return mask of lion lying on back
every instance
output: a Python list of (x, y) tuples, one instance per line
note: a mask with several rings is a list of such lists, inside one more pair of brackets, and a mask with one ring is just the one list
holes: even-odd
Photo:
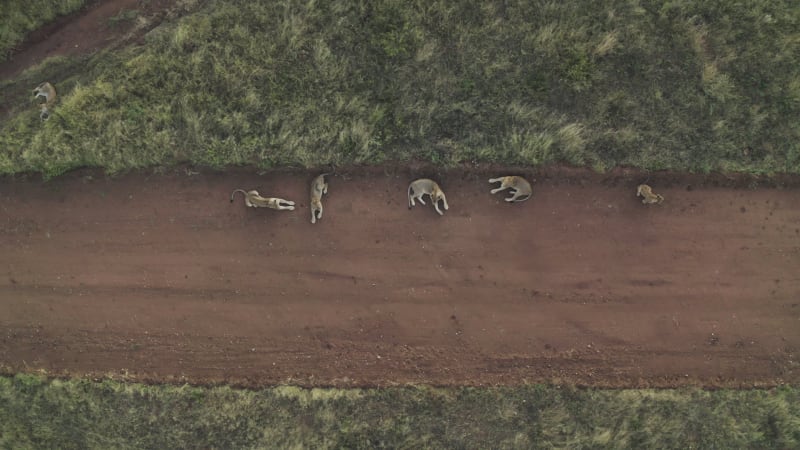
[(232, 193), (230, 199), (231, 204), (234, 200), (235, 193), (241, 192), (244, 196), (246, 206), (251, 207), (264, 207), (277, 210), (295, 210), (294, 202), (278, 198), (270, 197), (263, 197), (259, 195), (258, 191), (254, 190), (246, 191), (242, 189), (235, 189)]

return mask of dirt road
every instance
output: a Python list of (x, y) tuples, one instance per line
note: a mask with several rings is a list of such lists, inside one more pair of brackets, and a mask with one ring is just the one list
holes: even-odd
[[(52, 374), (116, 375), (140, 380), (218, 382), (257, 386), (286, 382), (308, 385), (383, 385), (399, 383), (482, 384), (552, 381), (607, 386), (747, 386), (797, 382), (800, 378), (800, 188), (718, 188), (695, 177), (662, 178), (655, 189), (667, 197), (665, 205), (645, 208), (631, 195), (639, 179), (559, 172), (539, 179), (533, 200), (513, 207), (488, 194), (487, 173), (441, 177), (452, 209), (440, 219), (429, 206), (406, 210), (405, 190), (411, 174), (363, 174), (333, 178), (323, 221), (312, 227), (306, 197), (311, 174), (257, 176), (250, 172), (231, 172), (89, 179), (78, 173), (48, 183), (0, 181), (0, 371), (45, 370)], [(105, 0), (34, 32), (0, 68), (0, 78), (8, 78), (49, 56), (88, 53), (124, 38), (133, 23), (110, 25), (110, 18), (135, 8), (155, 26), (165, 15), (170, 1)], [(246, 210), (240, 201), (230, 205), (226, 197), (235, 186), (251, 187), (297, 200), (303, 206), (294, 213)]]
[[(469, 385), (562, 382), (602, 386), (750, 386), (800, 382), (800, 188), (720, 188), (689, 177), (653, 179), (654, 189), (668, 199), (661, 205), (645, 207), (633, 196), (638, 178), (571, 173), (539, 174), (533, 199), (513, 206), (488, 193), (490, 173), (453, 173), (438, 175), (451, 207), (442, 218), (429, 206), (406, 209), (406, 188), (412, 177), (429, 173), (352, 173), (331, 178), (322, 221), (311, 225), (307, 194), (312, 173), (258, 175), (249, 170), (188, 176), (182, 172), (159, 175), (133, 174), (111, 179), (81, 171), (49, 182), (0, 180), (0, 364), (5, 372), (44, 370), (52, 374), (127, 376), (131, 379), (260, 386), (282, 383), (321, 386), (367, 386), (418, 383)], [(227, 198), (234, 187), (250, 188), (299, 202), (296, 212), (246, 209), (240, 196), (232, 205)]]
[[(129, 40), (134, 40), (160, 23), (175, 5), (173, 0), (90, 0), (84, 8), (69, 15), (57, 17), (54, 21), (28, 34), (23, 42), (19, 43), (6, 61), (0, 61), (0, 80), (11, 79), (30, 67), (40, 63), (47, 58), (57, 56), (73, 56), (87, 54)], [(136, 27), (136, 20), (114, 20), (127, 13), (135, 12), (135, 18), (144, 21), (143, 25)], [(58, 80), (50, 80), (57, 84)]]

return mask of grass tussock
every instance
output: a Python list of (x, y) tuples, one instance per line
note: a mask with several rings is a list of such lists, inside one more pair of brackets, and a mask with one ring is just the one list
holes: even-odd
[(32, 102), (17, 103), (14, 116), (0, 127), (0, 173), (41, 170), (50, 176), (80, 165), (100, 166), (112, 171), (186, 161), (214, 167), (236, 164), (309, 167), (330, 164), (376, 164), (386, 161), (422, 160), (445, 166), (469, 162), (499, 162), (516, 165), (565, 163), (603, 169), (625, 164), (645, 169), (766, 173), (800, 171), (800, 10), (790, 1), (626, 2), (613, 0), (561, 2), (544, 1), (442, 0), (415, 2), (395, 0), (325, 2), (290, 0), (267, 2), (212, 0), (194, 4), (196, 11), (149, 33), (144, 45), (81, 62), (82, 71), (65, 76), (44, 66), (0, 86), (6, 96), (29, 87), (28, 79), (51, 79), (63, 94), (51, 120), (41, 127)]
[(0, 378), (0, 447), (9, 448), (387, 448), (797, 448), (800, 444), (800, 390), (788, 387), (766, 390), (587, 390), (539, 386), (508, 388), (462, 388), (310, 389), (279, 387), (257, 391), (181, 386), (150, 386), (109, 381), (96, 383), (84, 380), (47, 380), (31, 375)]
[(0, 61), (5, 61), (16, 46), (23, 41), (27, 34), (43, 25), (53, 21), (56, 17), (77, 11), (86, 4), (88, 0), (3, 0), (2, 11), (0, 15)]

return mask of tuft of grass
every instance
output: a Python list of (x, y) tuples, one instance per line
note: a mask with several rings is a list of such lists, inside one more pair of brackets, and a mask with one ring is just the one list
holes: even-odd
[(217, 167), (246, 164), (261, 168), (383, 163), (389, 161), (421, 160), (447, 166), (468, 162), (497, 162), (530, 165), (569, 163), (603, 170), (624, 164), (649, 170), (775, 172), (800, 173), (800, 12), (791, 2), (764, 0), (742, 3), (723, 1), (656, 4), (608, 0), (563, 2), (441, 0), (423, 3), (385, 0), (363, 3), (335, 0), (329, 2), (208, 0), (194, 4), (195, 11), (149, 32), (144, 45), (98, 55), (82, 66), (87, 70), (61, 78), (62, 72), (37, 67), (22, 78), (0, 85), (3, 97), (30, 89), (28, 80), (35, 73), (56, 83), (62, 96), (49, 123), (39, 127), (36, 109), (28, 103), (12, 103), (13, 116), (0, 126), (0, 173), (40, 171), (50, 175), (81, 165), (105, 167), (109, 172), (181, 162)]
[(395, 448), (797, 448), (800, 444), (800, 391), (790, 386), (766, 390), (596, 390), (542, 385), (515, 387), (473, 388), (402, 387), (378, 389), (306, 389), (288, 386), (259, 390), (237, 390), (229, 388), (134, 384), (108, 380), (93, 382), (84, 379), (54, 380), (22, 374), (0, 379), (0, 447), (9, 448)]
[(129, 22), (139, 17), (140, 12), (137, 10), (126, 10), (122, 9), (118, 14), (109, 18), (109, 26), (113, 27), (117, 26), (124, 22)]

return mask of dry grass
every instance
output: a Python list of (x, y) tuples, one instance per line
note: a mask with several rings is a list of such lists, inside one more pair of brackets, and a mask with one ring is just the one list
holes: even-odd
[(589, 390), (559, 387), (532, 386), (513, 388), (463, 388), (309, 389), (281, 387), (256, 391), (182, 386), (150, 386), (109, 381), (102, 382), (47, 380), (28, 374), (0, 380), (0, 446), (7, 448), (385, 448), (739, 448), (797, 448), (800, 444), (800, 391), (789, 387), (767, 390)]
[(564, 163), (590, 166), (600, 171), (623, 164), (651, 170), (734, 171), (757, 173), (800, 172), (800, 9), (785, 1), (644, 4), (612, 1), (549, 2), (444, 0), (410, 3), (398, 0), (309, 2), (294, 0), (255, 2), (209, 0), (195, 4), (196, 11), (150, 32), (143, 46), (98, 55), (90, 60), (48, 62), (0, 86), (4, 98), (28, 98), (34, 80), (51, 79), (63, 94), (51, 120), (41, 127), (33, 101), (11, 105), (15, 115), (0, 126), (0, 172), (41, 171), (51, 176), (80, 165), (101, 166), (112, 172), (140, 167), (185, 162), (218, 167), (242, 163), (259, 167), (300, 167), (419, 160), (445, 165), (473, 162), (500, 162), (517, 165)]

